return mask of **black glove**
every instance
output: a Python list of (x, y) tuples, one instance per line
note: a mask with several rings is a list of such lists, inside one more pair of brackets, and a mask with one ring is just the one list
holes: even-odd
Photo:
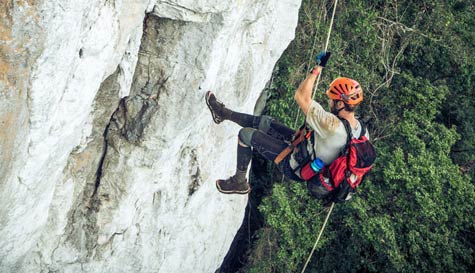
[(325, 67), (327, 62), (331, 55), (331, 52), (329, 51), (321, 51), (317, 57), (316, 58), (316, 65), (323, 66), (321, 67)]

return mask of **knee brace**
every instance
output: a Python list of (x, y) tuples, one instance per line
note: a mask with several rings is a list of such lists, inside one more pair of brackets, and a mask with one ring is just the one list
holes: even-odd
[(266, 133), (270, 130), (271, 126), (271, 122), (275, 119), (269, 116), (264, 116), (266, 115), (262, 116), (261, 117), (260, 122), (258, 126), (258, 129)]
[(258, 130), (251, 128), (242, 128), (239, 132), (238, 139), (239, 137), (239, 141), (249, 147), (253, 146), (252, 145), (251, 142), (254, 132)]

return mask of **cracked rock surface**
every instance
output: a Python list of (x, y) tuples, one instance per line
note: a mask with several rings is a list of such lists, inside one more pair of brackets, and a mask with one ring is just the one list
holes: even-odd
[(238, 111), (251, 113), (255, 103), (270, 76), (275, 63), (294, 36), (300, 2), (291, 0), (198, 1), (186, 0), (93, 0), (73, 1), (20, 0), (0, 2), (0, 272), (214, 272), (220, 265), (242, 220), (247, 200), (245, 196), (222, 195), (215, 190), (214, 180), (232, 175), (235, 165), (236, 135), (239, 128), (229, 121), (215, 126), (204, 101), (204, 94), (210, 89), (229, 107)]

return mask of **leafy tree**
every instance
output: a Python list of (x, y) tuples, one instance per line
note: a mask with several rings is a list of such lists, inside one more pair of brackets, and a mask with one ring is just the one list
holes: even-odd
[[(361, 118), (368, 121), (372, 139), (377, 148), (378, 158), (373, 171), (360, 187), (352, 201), (336, 206), (329, 223), (306, 272), (475, 272), (475, 225), (473, 218), (475, 211), (474, 163), (475, 159), (475, 108), (474, 103), (475, 57), (475, 4), (470, 1), (410, 1), (365, 1), (347, 0), (339, 2), (329, 48), (333, 53), (316, 94), (316, 101), (326, 102), (323, 91), (333, 78), (343, 75), (357, 79), (362, 85), (365, 92), (365, 100), (361, 108)], [(312, 247), (327, 211), (318, 200), (311, 199), (303, 184), (274, 178), (273, 193), (265, 198), (259, 208), (267, 223), (257, 234), (250, 256), (250, 261), (242, 272), (300, 272)], [(295, 39), (276, 66), (271, 94), (266, 111), (293, 127), (302, 122), (302, 116), (293, 100), (294, 91), (313, 63), (310, 56), (315, 56), (324, 46), (333, 1), (314, 1), (304, 0)]]

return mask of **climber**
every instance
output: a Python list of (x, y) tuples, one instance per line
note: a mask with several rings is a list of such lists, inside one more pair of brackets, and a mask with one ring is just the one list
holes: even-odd
[(312, 99), (312, 91), (316, 78), (325, 66), (330, 56), (330, 52), (322, 52), (317, 58), (317, 63), (296, 91), (294, 98), (306, 117), (306, 124), (313, 130), (311, 138), (307, 133), (308, 144), (299, 146), (300, 149), (292, 149), (290, 153), (284, 157), (276, 160), (289, 145), (293, 139), (296, 131), (283, 125), (270, 116), (256, 116), (232, 111), (219, 101), (211, 91), (207, 92), (205, 99), (215, 123), (218, 124), (225, 120), (233, 121), (242, 127), (239, 132), (237, 150), (237, 164), (235, 174), (227, 179), (216, 180), (216, 187), (221, 193), (232, 194), (246, 194), (250, 192), (250, 187), (245, 176), (252, 156), (252, 148), (268, 160), (274, 161), (287, 178), (297, 181), (304, 181), (301, 177), (300, 170), (302, 166), (299, 160), (299, 151), (307, 149), (306, 154), (312, 153), (326, 165), (330, 164), (338, 156), (340, 151), (347, 141), (347, 133), (344, 125), (340, 118), (346, 119), (351, 126), (353, 136), (359, 135), (362, 127), (355, 117), (356, 106), (363, 100), (363, 92), (358, 82), (348, 78), (338, 78), (333, 81), (326, 93), (329, 98), (330, 112), (325, 111), (321, 105)]

